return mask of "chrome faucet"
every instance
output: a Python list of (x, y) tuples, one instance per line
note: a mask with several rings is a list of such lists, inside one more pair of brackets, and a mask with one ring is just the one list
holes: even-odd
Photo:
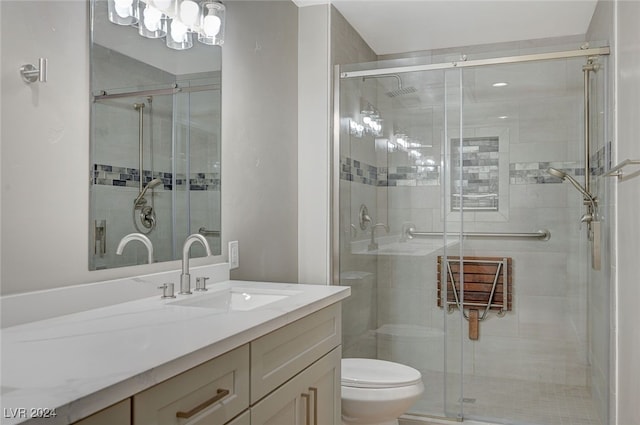
[(212, 255), (212, 253), (208, 242), (204, 236), (200, 234), (191, 234), (186, 239), (183, 246), (182, 271), (180, 278), (180, 290), (179, 294), (192, 294), (190, 287), (189, 261), (190, 247), (195, 242), (200, 242), (205, 249), (208, 257)]
[(384, 228), (388, 234), (390, 230), (388, 225), (382, 223), (378, 223), (376, 224), (371, 226), (371, 240), (369, 245), (368, 246), (368, 251), (373, 251), (378, 249), (378, 244), (375, 240), (375, 231), (377, 227), (384, 227)]
[(148, 263), (150, 264), (154, 262), (154, 252), (152, 243), (148, 237), (141, 233), (131, 233), (124, 236), (120, 241), (116, 250), (116, 255), (122, 255), (124, 247), (131, 241), (136, 240), (140, 241), (146, 246), (148, 253)]

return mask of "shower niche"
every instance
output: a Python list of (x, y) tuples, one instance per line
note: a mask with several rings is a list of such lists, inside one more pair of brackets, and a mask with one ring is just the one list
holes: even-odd
[[(97, 0), (92, 3), (93, 29), (91, 47), (91, 122), (89, 248), (89, 270), (95, 270), (148, 263), (147, 251), (143, 244), (128, 244), (121, 255), (116, 255), (116, 248), (121, 238), (130, 233), (143, 233), (153, 243), (155, 262), (180, 259), (182, 245), (188, 234), (199, 233), (207, 238), (215, 256), (221, 253), (220, 224), (220, 47), (194, 45), (190, 51), (172, 51), (157, 40), (140, 37), (130, 29), (110, 23), (106, 17), (106, 1)], [(205, 256), (204, 248), (193, 247), (191, 257)]]

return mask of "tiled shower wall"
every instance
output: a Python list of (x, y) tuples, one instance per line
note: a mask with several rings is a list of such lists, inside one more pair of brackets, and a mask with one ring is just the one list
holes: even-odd
[[(505, 205), (501, 212), (468, 211), (464, 213), (464, 231), (534, 232), (540, 229), (550, 229), (552, 236), (550, 241), (494, 240), (464, 240), (464, 255), (513, 257), (515, 299), (513, 311), (501, 318), (492, 313), (480, 326), (480, 341), (471, 341), (464, 335), (464, 374), (583, 386), (588, 384), (585, 268), (585, 228), (578, 223), (582, 210), (582, 196), (569, 185), (545, 173), (548, 166), (563, 169), (580, 179), (584, 173), (580, 167), (582, 94), (580, 64), (561, 63), (557, 72), (549, 72), (547, 79), (557, 79), (558, 74), (576, 77), (577, 82), (567, 80), (560, 92), (516, 100), (510, 118), (499, 125), (490, 126), (472, 116), (465, 121), (465, 138), (499, 135), (509, 142), (500, 149), (501, 182), (507, 189), (499, 201)], [(423, 370), (442, 372), (444, 363), (442, 330), (447, 320), (449, 341), (454, 344), (459, 335), (459, 315), (446, 315), (436, 305), (436, 253), (426, 256), (378, 255), (377, 348), (379, 357), (402, 362)], [(405, 154), (395, 152), (368, 159), (343, 153), (341, 168), (343, 179), (351, 182), (352, 190), (370, 191), (375, 186), (378, 200), (377, 221), (386, 220), (394, 236), (399, 236), (403, 224), (412, 223), (420, 230), (441, 231), (446, 218), (450, 231), (460, 228), (460, 212), (446, 211), (439, 167), (427, 168), (414, 165)], [(441, 127), (433, 126), (432, 131), (433, 156), (439, 164)], [(352, 145), (372, 145), (372, 140), (352, 140)]]

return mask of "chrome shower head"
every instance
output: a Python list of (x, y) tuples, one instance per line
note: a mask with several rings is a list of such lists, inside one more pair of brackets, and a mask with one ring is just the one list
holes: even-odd
[(385, 93), (388, 97), (392, 98), (409, 94), (417, 92), (416, 88), (412, 86), (406, 87), (402, 87), (399, 83), (399, 88)]
[(567, 174), (565, 172), (558, 170), (554, 168), (549, 168), (545, 171), (547, 171), (547, 173), (551, 175), (559, 178), (563, 180), (567, 177)]
[(162, 181), (160, 178), (156, 178), (152, 180), (146, 185), (145, 190), (149, 188), (153, 189), (154, 188), (163, 182)]
[(137, 206), (140, 204), (145, 194), (148, 189), (152, 189), (161, 184), (162, 180), (158, 178), (155, 178), (148, 183), (139, 194), (137, 197), (134, 201), (134, 205)]
[(551, 167), (546, 170), (548, 174), (553, 175), (551, 176), (557, 177), (563, 180), (568, 180), (586, 199), (592, 203), (594, 210), (595, 208), (595, 201), (592, 195), (588, 192), (586, 190), (583, 186), (570, 175), (563, 171)]
[(417, 89), (413, 86), (403, 87), (402, 80), (399, 75), (395, 74), (390, 74), (388, 75), (367, 76), (363, 77), (363, 81), (370, 78), (395, 78), (398, 84), (398, 88), (394, 90), (391, 90), (385, 93), (388, 97), (392, 98), (409, 94), (416, 93)]

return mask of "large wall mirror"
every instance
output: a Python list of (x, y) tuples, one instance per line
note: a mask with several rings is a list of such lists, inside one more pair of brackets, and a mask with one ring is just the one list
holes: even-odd
[[(143, 233), (153, 243), (155, 262), (181, 259), (183, 241), (190, 233), (200, 233), (207, 238), (215, 256), (221, 253), (220, 222), (220, 153), (221, 47), (199, 43), (195, 37), (190, 48), (181, 50), (169, 47), (176, 37), (149, 38), (139, 34), (149, 30), (148, 26), (113, 24), (109, 18), (108, 0), (93, 0), (91, 4), (92, 33), (91, 42), (91, 156), (89, 269), (93, 270), (142, 264), (148, 261), (147, 248), (137, 241), (130, 242), (118, 256), (115, 251), (121, 239), (129, 233)], [(195, 243), (191, 251), (192, 257), (205, 256), (205, 250)]]

